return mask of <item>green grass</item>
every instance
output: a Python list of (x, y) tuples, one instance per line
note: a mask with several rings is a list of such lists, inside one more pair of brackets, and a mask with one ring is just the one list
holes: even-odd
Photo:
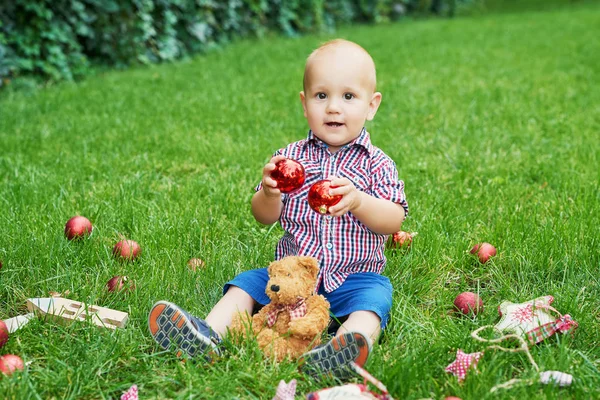
[[(337, 35), (359, 42), (373, 53), (384, 102), (370, 128), (374, 142), (397, 162), (412, 212), (403, 229), (419, 232), (409, 253), (390, 255), (386, 272), (395, 288), (391, 325), (366, 367), (398, 398), (441, 398), (450, 394), (465, 398), (587, 399), (600, 396), (600, 285), (600, 135), (600, 41), (600, 7), (588, 4), (552, 11), (415, 22), (340, 30)], [(113, 332), (82, 324), (64, 326), (38, 319), (15, 333), (0, 352), (19, 354), (29, 365), (23, 373), (0, 379), (0, 397), (16, 399), (116, 398), (132, 384), (138, 384), (142, 398), (271, 399), (280, 379), (298, 379), (298, 397), (324, 386), (298, 373), (296, 364), (264, 362), (254, 343), (231, 349), (224, 358), (209, 366), (178, 361), (171, 353), (159, 351), (147, 332), (146, 315), (153, 302), (166, 298), (203, 317), (220, 297), (222, 284), (242, 270), (268, 265), (282, 230), (258, 225), (251, 216), (249, 202), (263, 165), (273, 151), (306, 134), (299, 98), (304, 57), (326, 37), (275, 39), (239, 43), (191, 61), (120, 72), (107, 72), (77, 84), (65, 84), (32, 93), (5, 93), (0, 102), (0, 260), (0, 319), (25, 313), (25, 299), (70, 290), (69, 298), (130, 312), (128, 328)], [(531, 349), (541, 369), (572, 373), (576, 383), (564, 389), (532, 384), (490, 394), (491, 387), (514, 378), (533, 378), (536, 374), (524, 355), (487, 351), (479, 365), (479, 374), (471, 374), (462, 386), (444, 370), (459, 348), (469, 352), (486, 349), (468, 336), (474, 328), (499, 321), (496, 307), (502, 300), (525, 301), (548, 293), (556, 296), (555, 307), (580, 322), (575, 336), (557, 336)], [(474, 320), (447, 315), (456, 294), (466, 290), (480, 292), (487, 309)], [(77, 213), (89, 217), (96, 227), (93, 236), (82, 242), (68, 242), (62, 234), (66, 220)], [(141, 260), (124, 265), (111, 258), (110, 249), (123, 235), (139, 242), (143, 248)], [(480, 240), (495, 244), (500, 254), (489, 263), (481, 266), (465, 252)], [(138, 288), (131, 294), (107, 294), (104, 284), (116, 273), (134, 279)], [(194, 255), (206, 260), (208, 267), (199, 274), (189, 273), (185, 262)]]

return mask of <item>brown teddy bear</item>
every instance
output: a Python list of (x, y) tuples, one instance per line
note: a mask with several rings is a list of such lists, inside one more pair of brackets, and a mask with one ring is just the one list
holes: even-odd
[(319, 269), (318, 262), (315, 258), (302, 256), (289, 256), (271, 263), (268, 269), (269, 279), (266, 289), (266, 294), (272, 301), (252, 317), (245, 313), (235, 313), (229, 330), (235, 336), (243, 338), (249, 333), (256, 335), (259, 346), (268, 357), (280, 361), (286, 358), (294, 360), (320, 343), (322, 333), (329, 323), (329, 304), (323, 296), (316, 294), (315, 289)]

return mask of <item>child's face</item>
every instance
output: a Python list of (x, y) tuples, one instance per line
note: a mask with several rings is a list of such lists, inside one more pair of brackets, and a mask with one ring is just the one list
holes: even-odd
[(307, 68), (305, 84), (305, 91), (300, 93), (304, 114), (308, 121), (309, 127), (318, 138), (328, 144), (331, 152), (336, 151), (359, 136), (366, 120), (372, 120), (381, 101), (381, 93), (374, 93), (375, 77), (374, 67), (369, 57), (365, 54), (358, 53), (352, 49), (337, 49), (315, 57)]

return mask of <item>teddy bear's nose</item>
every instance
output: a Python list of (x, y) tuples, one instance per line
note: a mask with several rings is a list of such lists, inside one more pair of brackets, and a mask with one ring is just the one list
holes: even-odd
[(278, 292), (280, 288), (278, 285), (271, 285), (271, 291), (276, 292)]

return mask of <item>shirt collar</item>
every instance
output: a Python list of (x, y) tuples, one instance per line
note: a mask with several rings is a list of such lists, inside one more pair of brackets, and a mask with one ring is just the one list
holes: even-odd
[[(359, 135), (359, 136), (344, 146), (342, 149), (353, 146), (358, 146), (364, 148), (370, 155), (372, 152), (372, 145), (370, 140), (370, 136), (364, 127)], [(308, 135), (306, 140), (306, 144), (313, 143), (320, 147), (328, 147), (324, 142), (314, 135), (313, 131), (309, 129)]]

